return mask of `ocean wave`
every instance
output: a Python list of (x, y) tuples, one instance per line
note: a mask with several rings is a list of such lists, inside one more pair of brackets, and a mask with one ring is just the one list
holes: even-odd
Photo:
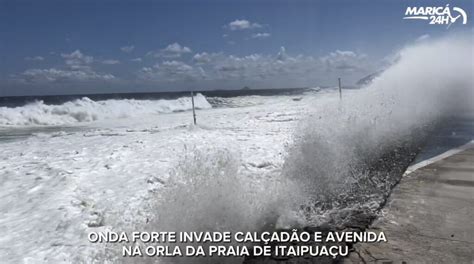
[[(147, 115), (185, 111), (192, 109), (191, 97), (183, 97), (172, 100), (167, 100), (163, 99), (157, 100), (113, 99), (100, 101), (94, 101), (86, 97), (81, 98), (58, 105), (50, 105), (46, 104), (42, 101), (38, 101), (19, 107), (10, 108), (8, 107), (0, 107), (0, 126), (24, 126), (47, 125), (68, 125), (85, 122), (90, 122), (98, 120), (122, 118)], [(208, 109), (213, 107), (211, 105), (202, 94), (196, 94), (194, 99), (196, 109)]]
[[(473, 48), (468, 38), (454, 37), (403, 48), (401, 58), (364, 89), (352, 92), (345, 89), (342, 99), (333, 92), (330, 97), (315, 102), (294, 132), (292, 140), (287, 147), (281, 170), (277, 170), (263, 180), (254, 180), (239, 169), (241, 161), (225, 151), (191, 151), (191, 155), (181, 155), (183, 159), (170, 174), (174, 182), (168, 182), (168, 188), (157, 196), (154, 212), (163, 213), (152, 218), (145, 228), (150, 226), (159, 230), (260, 231), (268, 228), (281, 229), (302, 228), (306, 226), (324, 226), (336, 229), (367, 225), (374, 219), (393, 188), (417, 153), (434, 126), (445, 117), (472, 105), (473, 84), (471, 59), (465, 55)], [(202, 262), (192, 259), (190, 263), (213, 263), (203, 257)], [(218, 263), (227, 263), (219, 259)]]
[(289, 147), (282, 170), (283, 176), (295, 182), (304, 203), (298, 210), (303, 207), (304, 219), (307, 225), (316, 226), (328, 224), (340, 227), (353, 219), (350, 214), (359, 215), (363, 213), (369, 220), (375, 216), (402, 175), (436, 125), (453, 116), (471, 109), (474, 90), (472, 74), (473, 68), (472, 59), (465, 55), (472, 51), (473, 46), (468, 36), (463, 35), (440, 39), (427, 43), (419, 43), (405, 48), (401, 51), (399, 60), (362, 89), (354, 92), (344, 90), (341, 100), (336, 96), (330, 101), (315, 104), (311, 114), (304, 118), (295, 132), (292, 143)]

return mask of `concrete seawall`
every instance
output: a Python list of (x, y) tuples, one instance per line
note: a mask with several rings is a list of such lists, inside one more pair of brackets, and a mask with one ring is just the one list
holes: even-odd
[(472, 142), (461, 149), (452, 151), (429, 161), (425, 161), (424, 167), (412, 168), (409, 172), (394, 189), (383, 211), (383, 216), (377, 219), (368, 230), (383, 231), (387, 237), (388, 243), (362, 244), (355, 244), (355, 250), (343, 263), (474, 263), (474, 146)]

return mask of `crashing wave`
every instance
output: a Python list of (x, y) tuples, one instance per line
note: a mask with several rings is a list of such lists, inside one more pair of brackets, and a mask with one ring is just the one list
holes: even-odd
[[(239, 171), (239, 161), (220, 153), (191, 151), (191, 155), (183, 155), (184, 160), (172, 174), (172, 179), (179, 179), (178, 183), (171, 183), (168, 190), (158, 199), (155, 212), (167, 212), (150, 221), (154, 228), (168, 230), (190, 228), (194, 230), (262, 230), (272, 225), (277, 228), (328, 225), (343, 226), (362, 214), (370, 220), (385, 201), (391, 189), (400, 179), (404, 171), (416, 154), (426, 135), (437, 122), (453, 113), (458, 113), (466, 107), (472, 107), (473, 84), (471, 59), (465, 55), (472, 50), (472, 43), (464, 37), (453, 37), (405, 48), (399, 61), (384, 72), (367, 87), (354, 92), (346, 91), (341, 101), (338, 96), (328, 97), (326, 101), (317, 101), (307, 117), (303, 119), (293, 136), (293, 142), (289, 146), (280, 171), (262, 181), (256, 181)], [(245, 179), (243, 185), (238, 180)]]
[[(98, 120), (122, 118), (147, 115), (185, 111), (192, 109), (191, 99), (187, 96), (172, 100), (156, 100), (114, 99), (99, 101), (94, 101), (86, 97), (81, 98), (58, 105), (50, 105), (46, 104), (42, 101), (38, 101), (19, 107), (10, 108), (8, 107), (0, 107), (0, 125), (7, 126), (55, 125), (68, 125), (85, 122), (90, 122)], [(213, 108), (202, 94), (198, 94), (194, 97), (196, 109), (206, 109)]]

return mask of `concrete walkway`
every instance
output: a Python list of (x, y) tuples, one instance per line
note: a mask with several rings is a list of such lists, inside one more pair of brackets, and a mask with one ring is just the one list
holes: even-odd
[(471, 142), (464, 150), (420, 168), (404, 176), (399, 185), (395, 187), (383, 211), (385, 215), (374, 222), (370, 229), (384, 232), (387, 238), (388, 243), (356, 244), (355, 251), (343, 263), (474, 263), (474, 146)]

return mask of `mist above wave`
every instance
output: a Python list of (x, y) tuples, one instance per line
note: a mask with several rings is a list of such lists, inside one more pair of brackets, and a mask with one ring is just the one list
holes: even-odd
[(474, 93), (473, 85), (472, 40), (469, 36), (453, 36), (407, 47), (400, 52), (400, 59), (365, 88), (356, 92), (345, 92), (341, 101), (336, 98), (332, 101), (316, 107), (311, 115), (302, 122), (295, 135), (294, 143), (289, 149), (283, 170), (283, 175), (300, 185), (300, 195), (305, 199), (310, 212), (306, 217), (311, 224), (334, 220), (321, 215), (330, 208), (336, 211), (330, 218), (340, 217), (341, 210), (350, 208), (371, 213), (377, 210), (414, 156), (433, 126), (454, 114), (470, 112), (473, 107), (472, 100)]
[[(152, 228), (210, 230), (262, 230), (271, 220), (276, 227), (289, 227), (297, 225), (317, 225), (343, 217), (342, 213), (347, 209), (366, 210), (372, 213), (379, 208), (416, 153), (418, 144), (422, 143), (431, 126), (448, 115), (470, 107), (473, 92), (472, 65), (472, 43), (469, 37), (462, 36), (442, 39), (405, 48), (401, 53), (401, 58), (366, 88), (353, 92), (345, 91), (341, 102), (337, 96), (316, 102), (313, 111), (302, 121), (295, 133), (293, 142), (289, 148), (281, 172), (259, 182), (247, 176), (240, 175), (238, 160), (222, 153), (200, 152), (184, 156), (173, 177), (181, 180), (170, 186), (171, 193), (164, 192), (157, 202), (156, 211), (159, 215), (152, 223)], [(184, 179), (185, 184), (178, 184)]]
[[(163, 99), (157, 100), (113, 99), (100, 101), (94, 101), (86, 97), (81, 98), (58, 105), (50, 105), (46, 104), (42, 101), (37, 101), (24, 106), (11, 108), (7, 107), (0, 107), (0, 125), (22, 126), (41, 125), (68, 125), (99, 120), (134, 117), (153, 114), (168, 113), (191, 110), (192, 106), (190, 97), (183, 97), (172, 100), (167, 100)], [(196, 94), (194, 100), (197, 109), (204, 109), (213, 108), (202, 94)]]

